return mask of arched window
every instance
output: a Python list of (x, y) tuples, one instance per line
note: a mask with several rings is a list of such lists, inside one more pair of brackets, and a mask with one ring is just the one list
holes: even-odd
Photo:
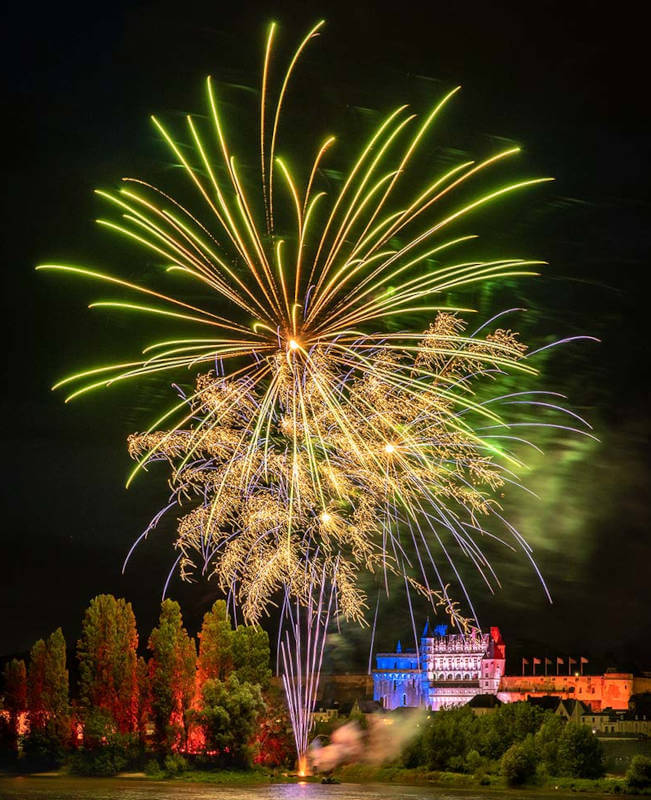
[(455, 676), (455, 680), (459, 681), (460, 679), (461, 681), (461, 676), (458, 672)]
[(402, 705), (405, 706), (407, 705), (407, 696), (408, 695), (404, 694), (403, 695)]

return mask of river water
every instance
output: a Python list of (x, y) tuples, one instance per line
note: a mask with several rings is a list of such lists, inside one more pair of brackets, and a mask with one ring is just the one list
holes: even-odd
[[(449, 790), (432, 787), (404, 786), (388, 784), (352, 784), (324, 785), (312, 783), (239, 786), (223, 786), (211, 784), (197, 784), (129, 779), (110, 779), (51, 777), (25, 777), (9, 778), (0, 776), (0, 800), (387, 800), (486, 800), (488, 794), (464, 790)], [(493, 800), (531, 800), (532, 792), (501, 792), (491, 791), (489, 797)], [(551, 800), (552, 794), (535, 793), (536, 800)]]
[(454, 793), (423, 787), (376, 784), (350, 784), (328, 785), (309, 783), (223, 786), (212, 784), (197, 784), (127, 779), (108, 779), (53, 777), (34, 777), (0, 778), (0, 800), (378, 800), (387, 798), (394, 800), (486, 800), (480, 796), (467, 793)]

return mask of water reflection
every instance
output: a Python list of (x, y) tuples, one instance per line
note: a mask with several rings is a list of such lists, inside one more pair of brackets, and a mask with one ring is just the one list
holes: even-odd
[[(17, 778), (0, 778), (0, 800), (348, 800), (379, 800), (387, 798), (405, 798), (409, 800), (480, 800), (480, 795), (463, 792), (448, 792), (433, 788), (409, 786), (343, 784), (339, 785), (303, 784), (277, 784), (258, 786), (223, 786), (207, 784), (188, 784), (180, 782), (161, 782), (138, 780), (57, 778), (39, 777)], [(512, 795), (510, 800), (517, 800)]]
[[(133, 779), (105, 779), (61, 777), (41, 777), (11, 778), (0, 776), (0, 800), (387, 800), (488, 800), (532, 800), (532, 792), (525, 790), (489, 790), (485, 792), (460, 789), (444, 789), (437, 787), (382, 784), (354, 784), (324, 785), (311, 783), (289, 784), (223, 786), (212, 784), (191, 784), (171, 781), (163, 782)], [(535, 800), (558, 800), (558, 794), (549, 792), (535, 792)], [(586, 800), (604, 795), (585, 795)]]

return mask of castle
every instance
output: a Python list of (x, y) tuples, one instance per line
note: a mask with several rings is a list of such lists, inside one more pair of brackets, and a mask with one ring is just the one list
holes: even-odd
[(389, 710), (405, 706), (422, 706), (435, 711), (441, 708), (468, 703), (475, 696), (481, 694), (497, 695), (505, 668), (505, 644), (497, 627), (490, 628), (490, 633), (482, 633), (474, 628), (470, 635), (448, 634), (446, 625), (438, 625), (430, 632), (428, 622), (421, 637), (419, 650), (403, 653), (399, 641), (395, 653), (377, 653), (377, 667), (373, 672), (374, 700), (381, 702), (384, 709)]
[(596, 712), (606, 709), (626, 710), (632, 695), (651, 691), (651, 677), (608, 671), (602, 675), (569, 674), (565, 675), (505, 675), (506, 646), (498, 627), (491, 627), (488, 634), (475, 629), (468, 635), (448, 633), (446, 625), (437, 625), (431, 632), (427, 623), (417, 650), (403, 652), (399, 641), (395, 653), (377, 653), (377, 667), (373, 672), (373, 697), (387, 710), (403, 707), (424, 707), (435, 711), (442, 708), (466, 704), (479, 695), (493, 695), (501, 702), (512, 702), (551, 695), (566, 700), (578, 700)]

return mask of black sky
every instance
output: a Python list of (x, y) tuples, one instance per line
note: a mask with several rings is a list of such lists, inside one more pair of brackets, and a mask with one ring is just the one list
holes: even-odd
[[(388, 109), (403, 101), (423, 102), (460, 82), (464, 88), (444, 135), (464, 149), (506, 139), (525, 146), (519, 173), (553, 175), (557, 183), (491, 220), (482, 235), (495, 246), (507, 241), (550, 261), (550, 273), (530, 295), (541, 326), (556, 334), (592, 333), (604, 341), (550, 364), (549, 375), (593, 421), (604, 446), (581, 464), (581, 497), (571, 512), (584, 518), (576, 546), (554, 538), (554, 519), (544, 518), (553, 546), (540, 558), (556, 602), (550, 607), (533, 579), (524, 584), (518, 572), (497, 599), (478, 601), (485, 623), (501, 625), (512, 651), (588, 652), (596, 663), (651, 669), (650, 534), (648, 515), (648, 407), (649, 137), (647, 44), (636, 5), (619, 2), (603, 16), (589, 3), (369, 3), (186, 2), (16, 5), (10, 10), (4, 46), (8, 145), (4, 149), (4, 258), (6, 381), (2, 397), (4, 428), (3, 532), (0, 536), (0, 657), (20, 652), (61, 624), (69, 641), (76, 639), (83, 610), (95, 593), (111, 592), (131, 599), (145, 636), (157, 611), (161, 587), (173, 557), (167, 540), (152, 541), (122, 577), (120, 567), (126, 549), (164, 499), (164, 481), (143, 481), (135, 491), (122, 489), (128, 465), (124, 441), (128, 432), (143, 427), (164, 401), (164, 388), (118, 392), (67, 406), (48, 388), (71, 369), (129, 353), (130, 322), (87, 312), (86, 303), (107, 292), (34, 274), (34, 264), (55, 261), (110, 268), (135, 277), (145, 260), (138, 251), (119, 246), (93, 225), (99, 208), (91, 189), (114, 186), (123, 175), (151, 176), (165, 156), (146, 117), (154, 112), (173, 120), (182, 112), (203, 111), (202, 79), (209, 73), (229, 84), (256, 86), (265, 25), (272, 17), (279, 21), (286, 52), (316, 18), (327, 18), (325, 33), (310, 51), (291, 102), (314, 137), (339, 127), (359, 109)], [(172, 595), (181, 601), (189, 628), (195, 629), (214, 592), (209, 584), (173, 585)], [(409, 628), (390, 603), (378, 638), (383, 647)], [(245, 118), (230, 124), (238, 141), (247, 137)]]

